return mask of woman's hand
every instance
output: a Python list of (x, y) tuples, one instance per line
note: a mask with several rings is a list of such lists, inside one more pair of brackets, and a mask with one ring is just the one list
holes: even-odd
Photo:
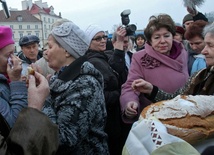
[(137, 116), (138, 110), (137, 112), (138, 107), (138, 103), (137, 103), (133, 101), (129, 102), (128, 102), (127, 106), (124, 112), (125, 116), (130, 119), (132, 119)]
[(41, 110), (44, 104), (44, 102), (46, 98), (49, 94), (50, 92), (49, 85), (47, 80), (44, 76), (37, 72), (35, 72), (34, 76), (32, 75), (29, 76), (28, 93), (28, 107), (37, 108), (35, 109)]
[(138, 80), (134, 80), (132, 84), (132, 88), (135, 92), (136, 91), (143, 93), (148, 94), (150, 95), (153, 89), (153, 85), (150, 83), (142, 79), (136, 79)]
[(16, 56), (12, 54), (11, 54), (9, 59), (10, 59), (7, 65), (7, 73), (9, 77), (10, 80), (13, 81), (21, 81), (22, 79), (21, 80), (22, 65), (22, 61)]

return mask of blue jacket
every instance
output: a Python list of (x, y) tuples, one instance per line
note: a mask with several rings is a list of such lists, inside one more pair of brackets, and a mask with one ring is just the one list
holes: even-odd
[(11, 128), (13, 126), (15, 122), (20, 111), (25, 107), (27, 107), (27, 89), (26, 84), (25, 82), (17, 81), (10, 82), (10, 84), (7, 83), (7, 78), (2, 74), (0, 74), (0, 112), (4, 118), (5, 118)]

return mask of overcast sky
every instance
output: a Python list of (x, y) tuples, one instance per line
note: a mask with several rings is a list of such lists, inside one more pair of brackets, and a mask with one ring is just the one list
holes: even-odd
[[(106, 30), (113, 31), (113, 25), (117, 25), (121, 23), (121, 18), (120, 14), (123, 10), (127, 9), (131, 9), (130, 20), (130, 24), (136, 24), (138, 29), (143, 29), (147, 25), (149, 17), (152, 15), (156, 15), (160, 13), (166, 13), (170, 15), (176, 23), (181, 23), (183, 18), (187, 13), (186, 9), (183, 5), (183, 0), (43, 0), (43, 2), (47, 2), (49, 6), (54, 6), (54, 11), (57, 15), (61, 12), (62, 17), (70, 20), (77, 24), (80, 28), (85, 29), (90, 23), (95, 23), (101, 26)], [(198, 8), (197, 8), (200, 12), (204, 13), (208, 13), (214, 11), (214, 0), (205, 0), (204, 4)], [(8, 7), (16, 8), (21, 9), (21, 0), (6, 0)]]

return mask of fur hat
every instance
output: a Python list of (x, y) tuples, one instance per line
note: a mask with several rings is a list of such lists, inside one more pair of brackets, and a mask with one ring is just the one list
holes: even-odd
[(14, 41), (12, 35), (13, 37), (12, 29), (10, 27), (6, 26), (0, 26), (0, 49), (1, 49), (8, 45), (13, 44), (14, 44)]
[(184, 16), (183, 20), (183, 24), (188, 21), (193, 21), (193, 16), (190, 14), (188, 14)]
[(89, 25), (85, 31), (86, 35), (89, 37), (90, 43), (91, 41), (95, 35), (99, 32), (104, 32), (104, 30), (98, 25), (92, 24), (94, 25)]
[(84, 55), (87, 50), (88, 50), (90, 42), (88, 37), (86, 35), (83, 30), (82, 30), (76, 25), (72, 22), (64, 22), (64, 23), (60, 25), (53, 28), (51, 33), (58, 43), (69, 53), (75, 58), (79, 58), (79, 57)]

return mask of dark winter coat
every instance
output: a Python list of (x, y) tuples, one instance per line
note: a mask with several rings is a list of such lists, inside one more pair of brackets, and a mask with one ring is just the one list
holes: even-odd
[(104, 127), (106, 123), (106, 115), (105, 102), (103, 92), (103, 80), (102, 76), (99, 71), (95, 69), (93, 65), (86, 61), (88, 60), (84, 56), (77, 59), (68, 66), (63, 68), (56, 76), (55, 74), (50, 81), (50, 85), (51, 95), (45, 104), (43, 111), (51, 118), (54, 123), (58, 124), (59, 128), (60, 144), (57, 154), (64, 155), (86, 155), (103, 154), (108, 155), (107, 135), (104, 131)]
[(117, 155), (121, 154), (122, 149), (121, 142), (121, 132), (122, 134), (121, 123), (122, 123), (120, 105), (119, 99), (121, 92), (121, 86), (127, 76), (127, 71), (125, 68), (125, 55), (124, 51), (117, 50), (112, 53), (106, 53), (98, 51), (88, 50), (86, 53), (87, 58), (88, 56), (88, 61), (92, 63), (102, 74), (104, 79), (104, 88), (105, 100), (107, 112), (107, 123), (105, 129), (105, 130), (108, 135), (108, 143), (110, 150), (110, 154), (113, 155)]
[(58, 127), (50, 121), (50, 119), (45, 115), (41, 112), (33, 108), (24, 108), (19, 114), (19, 115), (14, 125), (9, 134), (8, 138), (4, 137), (3, 138), (1, 133), (0, 138), (0, 155), (53, 155), (56, 153), (58, 146)]

